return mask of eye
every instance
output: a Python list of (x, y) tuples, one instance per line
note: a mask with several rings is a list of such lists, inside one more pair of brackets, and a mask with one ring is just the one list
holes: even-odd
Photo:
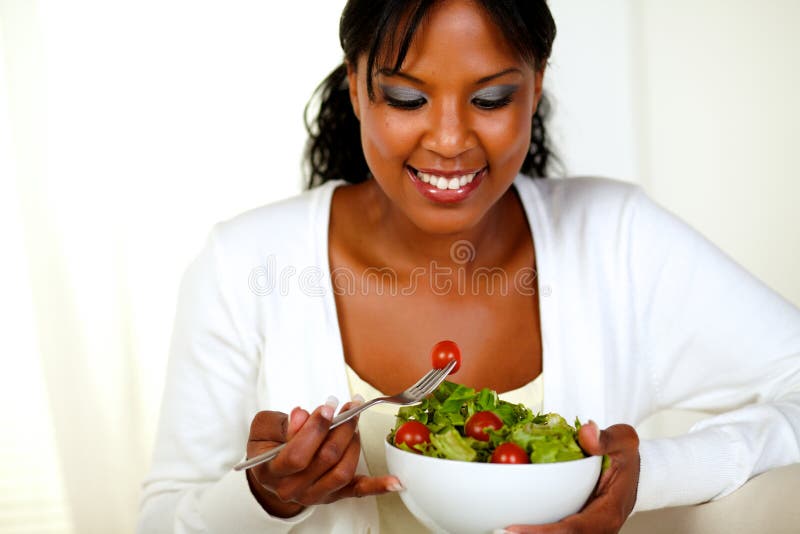
[(500, 85), (488, 87), (473, 94), (472, 103), (480, 109), (489, 110), (501, 108), (509, 104), (512, 100), (512, 96), (518, 89), (518, 85)]
[(412, 110), (417, 109), (426, 103), (425, 95), (419, 91), (408, 87), (400, 86), (396, 86), (380, 85), (381, 91), (385, 100), (389, 106), (406, 110)]
[(404, 100), (392, 98), (385, 94), (384, 97), (389, 106), (402, 109), (411, 110), (417, 109), (426, 103), (425, 98), (421, 98), (413, 100)]
[(500, 108), (505, 106), (509, 104), (512, 100), (511, 95), (498, 100), (490, 100), (473, 98), (473, 102), (478, 108), (488, 110)]

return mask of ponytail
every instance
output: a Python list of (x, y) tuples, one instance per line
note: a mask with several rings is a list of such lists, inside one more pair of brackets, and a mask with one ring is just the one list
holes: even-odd
[(543, 92), (532, 121), (531, 143), (528, 154), (521, 167), (521, 172), (526, 175), (535, 178), (547, 177), (554, 166), (560, 166), (560, 162), (553, 152), (546, 130), (546, 124), (549, 120), (552, 109), (547, 93)]
[[(343, 63), (330, 73), (326, 79), (318, 86), (305, 109), (304, 116), (306, 128), (309, 136), (305, 152), (305, 160), (307, 176), (307, 187), (311, 188), (330, 180), (343, 179), (352, 183), (364, 182), (369, 176), (369, 171), (362, 149), (360, 135), (360, 124), (353, 111), (348, 89), (346, 65)], [(309, 121), (309, 111), (318, 95), (319, 99), (319, 110), (313, 121)]]

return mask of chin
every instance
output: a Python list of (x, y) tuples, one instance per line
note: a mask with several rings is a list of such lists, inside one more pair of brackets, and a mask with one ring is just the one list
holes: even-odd
[(471, 210), (455, 209), (451, 209), (436, 207), (436, 213), (415, 213), (407, 214), (414, 225), (427, 234), (438, 236), (457, 235), (473, 228), (480, 222), (481, 216)]

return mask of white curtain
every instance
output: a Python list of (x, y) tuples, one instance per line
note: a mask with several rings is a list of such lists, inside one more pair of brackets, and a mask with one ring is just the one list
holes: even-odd
[(341, 61), (336, 24), (343, 2), (316, 2), (314, 20), (307, 19), (307, 7), (256, 1), (231, 3), (1, 0), (0, 9), (0, 233), (3, 253), (0, 300), (4, 346), (0, 376), (1, 425), (0, 440), (0, 532), (133, 532), (141, 479), (148, 468), (179, 279), (214, 222), (301, 190), (302, 108), (319, 80)]
[[(214, 222), (300, 190), (299, 162), (304, 136), (301, 113), (312, 88), (341, 60), (336, 25), (344, 0), (289, 3), (257, 0), (224, 2), (85, 0), (0, 0), (0, 325), (3, 343), (0, 375), (0, 532), (132, 533), (141, 481), (149, 463), (179, 278)], [(672, 147), (694, 134), (685, 121), (703, 117), (716, 97), (699, 89), (677, 104), (668, 84), (682, 80), (659, 67), (672, 61), (670, 37), (654, 21), (662, 3), (621, 0), (605, 3), (551, 0), (560, 32), (549, 74), (556, 102), (556, 142), (570, 169), (649, 183), (665, 199), (691, 199), (697, 183), (715, 183), (707, 173), (693, 173), (702, 154), (680, 168), (685, 189), (670, 189)], [(759, 236), (780, 235), (796, 241), (800, 224), (796, 210), (770, 211), (770, 202), (785, 206), (794, 167), (789, 148), (781, 152), (725, 154), (730, 168), (741, 157), (769, 161), (771, 172), (757, 177), (761, 184), (773, 184), (759, 208), (771, 214), (754, 235), (729, 196), (703, 198), (702, 218), (684, 214), (702, 230), (704, 218), (738, 236), (731, 249), (747, 239), (761, 247), (737, 258), (750, 267), (771, 253), (770, 265), (798, 265), (798, 256), (787, 252), (786, 239), (766, 242)], [(703, 10), (705, 28), (735, 28), (753, 12), (762, 13), (758, 30), (773, 35), (799, 17), (791, 2), (751, 2)], [(796, 268), (783, 277), (768, 270), (758, 273), (798, 303)], [(785, 121), (770, 125), (783, 133), (797, 127), (797, 99), (780, 102)], [(687, 118), (675, 131), (661, 128), (664, 105), (679, 106)], [(786, 74), (774, 74), (757, 101), (778, 105), (768, 96)], [(696, 3), (682, 1), (675, 22), (692, 16)], [(725, 85), (719, 72), (714, 78), (727, 91), (747, 91), (748, 85)], [(778, 49), (793, 50), (779, 42), (764, 52), (775, 63)], [(753, 182), (753, 176), (733, 177), (726, 186)], [(739, 52), (752, 50), (753, 42), (742, 39)], [(703, 32), (693, 37), (701, 52)], [(754, 207), (742, 193), (743, 210)], [(715, 215), (724, 205), (731, 216)], [(744, 92), (743, 101), (757, 102)]]

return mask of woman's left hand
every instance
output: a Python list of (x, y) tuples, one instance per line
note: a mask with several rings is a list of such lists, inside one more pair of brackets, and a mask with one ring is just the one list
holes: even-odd
[(640, 460), (638, 448), (639, 440), (636, 431), (629, 425), (614, 425), (601, 432), (595, 422), (590, 422), (579, 429), (578, 440), (582, 448), (588, 453), (594, 455), (607, 455), (611, 464), (603, 471), (592, 495), (582, 510), (555, 523), (533, 526), (515, 525), (506, 527), (507, 532), (531, 534), (584, 533), (617, 533), (633, 509), (636, 499), (640, 466)]

